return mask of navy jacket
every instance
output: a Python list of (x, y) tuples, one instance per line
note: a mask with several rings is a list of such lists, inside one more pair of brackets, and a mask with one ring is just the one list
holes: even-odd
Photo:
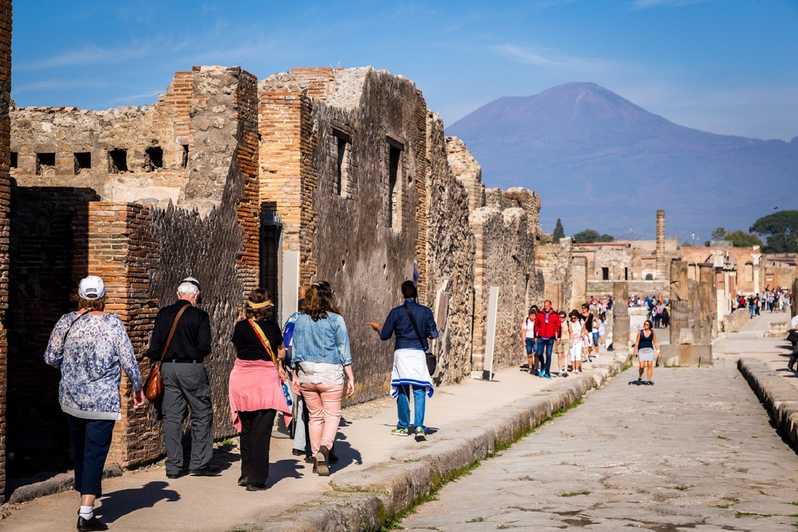
[[(427, 339), (438, 337), (438, 332), (431, 309), (417, 303), (411, 299), (407, 299), (404, 304), (391, 310), (380, 333), (380, 338), (384, 341), (390, 339), (393, 334), (396, 338), (395, 349), (418, 349), (426, 351), (428, 346)], [(419, 331), (423, 338), (419, 338), (408, 315), (408, 311), (413, 315)]]

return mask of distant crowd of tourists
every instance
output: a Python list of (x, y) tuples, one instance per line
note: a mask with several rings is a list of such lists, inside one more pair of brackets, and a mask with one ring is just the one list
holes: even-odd
[[(550, 300), (545, 300), (542, 309), (535, 305), (531, 306), (520, 327), (520, 334), (527, 356), (527, 363), (521, 365), (520, 369), (541, 378), (568, 377), (570, 373), (583, 373), (583, 364), (592, 362), (603, 353), (614, 350), (612, 334), (607, 325), (607, 316), (614, 306), (611, 296), (602, 300), (592, 296), (589, 301), (568, 313), (554, 310)], [(632, 342), (632, 353), (638, 359), (639, 373), (638, 378), (630, 384), (653, 385), (653, 369), (660, 351), (654, 330), (654, 321), (646, 319)], [(553, 353), (557, 354), (557, 366), (552, 374)], [(655, 304), (651, 312), (658, 312)], [(658, 304), (665, 304), (661, 299)]]
[(791, 295), (789, 291), (781, 288), (772, 288), (768, 287), (761, 293), (754, 293), (747, 296), (739, 293), (731, 306), (735, 309), (743, 309), (748, 310), (750, 319), (760, 315), (762, 311), (773, 312), (782, 312), (790, 310), (791, 300)]
[[(69, 424), (74, 464), (74, 488), (81, 494), (76, 526), (79, 531), (107, 530), (107, 526), (94, 513), (95, 500), (102, 495), (102, 477), (115, 422), (121, 418), (119, 387), (123, 370), (132, 388), (132, 405), (138, 410), (150, 399), (163, 421), (166, 477), (174, 479), (187, 474), (194, 476), (219, 476), (222, 472), (213, 465), (213, 404), (205, 361), (212, 351), (211, 319), (198, 305), (202, 293), (198, 279), (187, 277), (177, 287), (177, 301), (159, 310), (147, 352), (151, 368), (146, 381), (142, 378), (132, 345), (122, 321), (113, 314), (105, 312), (106, 290), (102, 278), (90, 275), (79, 282), (79, 310), (63, 315), (54, 326), (44, 357), (47, 364), (60, 368), (59, 402)], [(241, 473), (237, 483), (250, 492), (268, 488), (270, 438), (278, 412), (293, 430), (293, 455), (304, 456), (318, 476), (327, 476), (335, 460), (334, 445), (340, 422), (342, 400), (355, 394), (356, 386), (347, 328), (336, 301), (332, 285), (319, 281), (301, 292), (297, 310), (281, 328), (274, 314), (274, 305), (265, 289), (254, 290), (243, 303), (240, 319), (235, 325), (230, 340), (237, 354), (229, 379), (229, 399), (232, 424), (240, 435)], [(434, 357), (430, 353), (429, 340), (439, 336), (431, 309), (417, 303), (416, 285), (410, 280), (402, 284), (403, 303), (390, 311), (383, 325), (375, 321), (369, 324), (384, 342), (394, 337), (395, 347), (390, 389), (397, 402), (398, 421), (391, 433), (401, 436), (413, 435), (416, 442), (426, 440), (425, 400), (433, 394)], [(184, 420), (188, 411), (192, 454), (185, 458), (182, 443)], [(409, 404), (413, 396), (414, 414), (411, 422)]]
[[(545, 300), (542, 309), (535, 305), (531, 306), (526, 317), (521, 324), (520, 334), (527, 356), (527, 363), (520, 366), (521, 370), (542, 378), (552, 378), (553, 353), (557, 353), (557, 365), (554, 376), (567, 377), (572, 372), (582, 373), (582, 362), (590, 362), (602, 352), (612, 347), (607, 335), (606, 316), (607, 308), (594, 299), (581, 306), (581, 310), (574, 309), (569, 313), (554, 310), (550, 300)], [(609, 310), (613, 301), (609, 298)]]

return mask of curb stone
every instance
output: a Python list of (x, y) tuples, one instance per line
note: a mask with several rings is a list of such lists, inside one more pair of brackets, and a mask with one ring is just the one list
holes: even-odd
[[(15, 489), (11, 494), (6, 504), (16, 504), (29, 501), (39, 497), (50, 495), (72, 489), (74, 484), (74, 471), (64, 472), (42, 481), (21, 486)], [(106, 465), (102, 476), (104, 479), (121, 476), (123, 473), (122, 467), (117, 464)]]
[(595, 365), (593, 375), (572, 376), (562, 388), (517, 400), (502, 408), (498, 415), (482, 415), (468, 427), (458, 428), (415, 447), (397, 451), (388, 462), (379, 463), (359, 471), (341, 471), (330, 482), (331, 492), (326, 492), (298, 511), (293, 509), (259, 523), (249, 523), (230, 529), (234, 531), (313, 531), (334, 532), (356, 530), (378, 530), (392, 518), (413, 507), (419, 500), (463, 471), (519, 439), (549, 419), (556, 413), (576, 403), (590, 390), (598, 388), (620, 372), (628, 359), (628, 355), (617, 355), (608, 363)]
[(798, 451), (798, 388), (784, 381), (784, 379), (760, 360), (749, 358), (740, 358), (737, 364), (739, 370), (763, 404), (780, 433), (794, 447)]

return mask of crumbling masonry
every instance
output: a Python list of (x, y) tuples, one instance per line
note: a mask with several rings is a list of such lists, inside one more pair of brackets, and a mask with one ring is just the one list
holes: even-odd
[[(44, 366), (40, 359), (52, 324), (75, 303), (69, 299), (79, 278), (90, 272), (105, 277), (109, 292), (108, 309), (123, 318), (138, 354), (144, 352), (157, 308), (173, 301), (176, 283), (187, 274), (197, 275), (203, 286), (203, 305), (212, 315), (215, 348), (208, 365), (213, 391), (216, 437), (231, 436), (226, 385), (234, 355), (229, 340), (244, 294), (258, 285), (270, 289), (282, 320), (296, 309), (299, 288), (321, 278), (331, 282), (349, 328), (358, 385), (354, 403), (385, 396), (389, 385), (392, 346), (379, 340), (365, 323), (383, 318), (400, 299), (399, 286), (404, 279), (417, 278), (421, 301), (433, 307), (443, 336), (432, 346), (440, 358), (437, 382), (453, 382), (485, 369), (490, 288), (499, 288), (493, 368), (515, 364), (523, 358), (516, 327), (530, 301), (539, 300), (544, 288), (535, 266), (540, 197), (527, 189), (484, 189), (478, 164), (459, 139), (445, 138), (443, 122), (428, 109), (421, 92), (410, 80), (370, 68), (298, 68), (260, 80), (240, 68), (198, 67), (176, 74), (166, 93), (154, 105), (97, 111), (70, 108), (16, 108), (11, 110), (11, 173), (15, 181), (12, 190), (10, 298), (16, 303), (6, 321), (10, 331), (7, 400), (0, 402), (0, 416), (24, 403), (36, 412), (37, 425), (24, 415), (9, 419), (9, 464), (14, 478), (60, 469), (66, 462), (66, 436), (56, 400), (58, 372)], [(151, 461), (162, 453), (160, 427), (152, 412), (133, 412), (127, 383), (123, 381), (123, 421), (117, 424), (110, 460), (128, 468)]]

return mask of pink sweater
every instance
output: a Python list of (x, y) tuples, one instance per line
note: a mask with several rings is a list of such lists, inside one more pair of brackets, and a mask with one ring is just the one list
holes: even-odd
[(229, 397), (232, 422), (237, 431), (241, 433), (242, 427), (238, 413), (251, 411), (273, 409), (284, 413), (286, 424), (290, 422), (292, 412), (287, 403), (277, 371), (272, 361), (254, 360), (244, 360), (236, 359), (234, 367), (230, 374), (229, 381)]

